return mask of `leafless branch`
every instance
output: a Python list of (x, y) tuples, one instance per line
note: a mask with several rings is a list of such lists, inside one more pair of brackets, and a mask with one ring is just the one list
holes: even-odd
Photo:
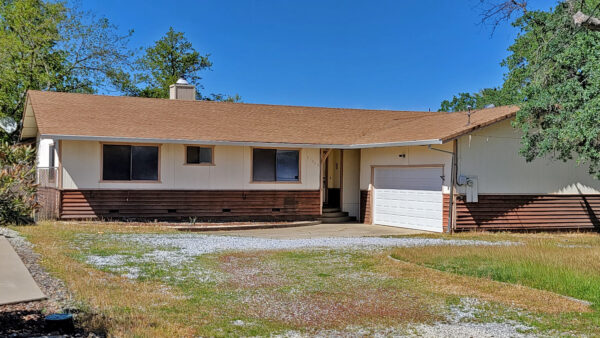
[(492, 26), (492, 35), (499, 24), (509, 21), (513, 18), (514, 15), (523, 15), (527, 14), (527, 0), (480, 0), (481, 5), (483, 6), (483, 10), (481, 14), (481, 24), (488, 24)]

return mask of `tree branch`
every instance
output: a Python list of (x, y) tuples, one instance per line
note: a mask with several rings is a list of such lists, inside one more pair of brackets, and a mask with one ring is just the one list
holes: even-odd
[(581, 26), (593, 31), (600, 31), (600, 19), (595, 17), (590, 16), (585, 14), (580, 11), (577, 11), (572, 17), (574, 22), (576, 26)]

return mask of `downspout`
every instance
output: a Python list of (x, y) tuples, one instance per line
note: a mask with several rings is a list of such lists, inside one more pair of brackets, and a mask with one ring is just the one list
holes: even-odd
[(454, 214), (453, 210), (454, 206), (454, 195), (457, 173), (457, 142), (456, 138), (453, 142), (453, 151), (448, 151), (440, 149), (433, 148), (429, 144), (428, 149), (437, 151), (445, 153), (452, 155), (451, 166), (451, 176), (450, 189), (448, 217), (447, 228), (446, 232), (450, 235), (453, 231), (454, 227)]

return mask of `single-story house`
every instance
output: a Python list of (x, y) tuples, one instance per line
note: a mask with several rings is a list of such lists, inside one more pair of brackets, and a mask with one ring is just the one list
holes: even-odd
[(20, 138), (36, 142), (39, 189), (40, 217), (66, 219), (91, 219), (268, 220), (294, 220), (317, 219), (344, 221), (355, 219), (361, 222), (442, 232), (450, 224), (453, 230), (486, 229), (598, 229), (600, 223), (596, 215), (600, 210), (600, 183), (575, 164), (541, 160), (528, 163), (519, 155), (520, 133), (510, 125), (519, 107), (507, 106), (451, 113), (330, 108), (195, 101), (195, 87), (181, 81), (171, 87), (171, 99), (157, 99), (33, 91), (28, 91)]

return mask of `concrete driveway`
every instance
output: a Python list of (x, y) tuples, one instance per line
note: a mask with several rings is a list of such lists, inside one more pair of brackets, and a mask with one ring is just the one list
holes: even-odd
[(364, 224), (360, 223), (344, 223), (340, 224), (322, 224), (306, 226), (281, 228), (243, 230), (203, 232), (205, 234), (223, 235), (249, 237), (259, 237), (263, 238), (284, 239), (318, 238), (329, 237), (377, 237), (395, 235), (403, 235), (422, 234), (428, 232), (396, 227)]

